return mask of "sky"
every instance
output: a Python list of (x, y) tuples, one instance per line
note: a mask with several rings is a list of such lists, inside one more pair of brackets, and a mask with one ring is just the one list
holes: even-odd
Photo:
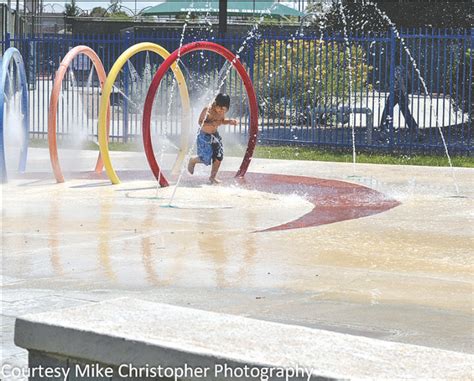
[[(95, 7), (100, 6), (106, 8), (110, 5), (110, 1), (90, 1), (76, 0), (76, 4), (83, 10), (90, 10)], [(162, 0), (156, 0), (154, 1), (136, 1), (137, 9), (140, 10), (144, 8), (152, 5), (156, 5), (164, 1)], [(55, 10), (57, 10), (61, 7), (64, 7), (64, 4), (70, 2), (70, 0), (60, 1), (49, 1), (45, 0), (44, 5), (50, 4), (54, 5), (58, 5), (60, 7), (55, 7)], [(121, 2), (125, 6), (133, 10), (135, 9), (135, 1), (127, 1), (125, 0)], [(16, 0), (12, 0), (13, 4)], [(1, 2), (6, 0), (0, 0)]]
[[(110, 1), (84, 1), (76, 0), (76, 2), (80, 8), (89, 10), (97, 6), (101, 6), (106, 8), (110, 5)], [(164, 1), (159, 0), (157, 1), (137, 1), (137, 9), (140, 10), (148, 6), (156, 5)], [(133, 10), (134, 10), (135, 6), (135, 1), (122, 1), (123, 5)], [(63, 4), (65, 3), (58, 2), (57, 3)]]
[[(138, 10), (140, 10), (146, 7), (164, 2), (164, 0), (160, 0), (136, 1), (123, 0), (122, 3), (125, 6), (133, 10), (135, 9), (135, 2)], [(102, 0), (92, 1), (76, 0), (77, 5), (84, 10), (90, 10), (97, 6), (101, 6), (107, 8), (110, 4), (110, 0), (100, 1)], [(63, 8), (65, 3), (70, 2), (70, 0), (59, 1), (55, 0), (52, 1), (44, 0), (43, 1), (45, 5), (49, 4), (54, 5), (55, 3), (55, 10), (60, 12)], [(292, 5), (293, 1), (291, 0), (281, 1), (287, 5)], [(15, 7), (16, 0), (11, 0), (12, 7)], [(20, 0), (20, 9), (24, 8), (23, 7), (23, 0)], [(0, 0), (0, 3), (6, 3), (8, 0)]]

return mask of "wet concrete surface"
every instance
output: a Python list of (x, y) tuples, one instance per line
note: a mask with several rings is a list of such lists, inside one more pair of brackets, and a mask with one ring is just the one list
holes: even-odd
[[(46, 149), (32, 149), (30, 153), (27, 176), (13, 176), (9, 184), (2, 186), (2, 361), (25, 365), (27, 354), (12, 343), (14, 316), (44, 311), (125, 296), (342, 332), (469, 353), (473, 353), (472, 308), (472, 273), (474, 170), (456, 169), (455, 174), (462, 198), (457, 196), (450, 169), (440, 168), (357, 164), (354, 170), (351, 164), (295, 161), (253, 160), (250, 169), (251, 173), (302, 176), (364, 186), (400, 204), (379, 213), (318, 226), (272, 231), (261, 231), (297, 220), (312, 211), (327, 206), (302, 192), (272, 192), (244, 188), (230, 181), (218, 186), (206, 186), (208, 170), (200, 166), (194, 178), (185, 177), (170, 208), (169, 200), (174, 188), (157, 189), (142, 153), (113, 153), (114, 165), (128, 175), (122, 184), (113, 187), (106, 179), (68, 173), (65, 184), (56, 184), (51, 173)], [(94, 165), (96, 153), (90, 151), (79, 169), (86, 170)], [(226, 158), (223, 169), (231, 171), (238, 167), (239, 159)]]

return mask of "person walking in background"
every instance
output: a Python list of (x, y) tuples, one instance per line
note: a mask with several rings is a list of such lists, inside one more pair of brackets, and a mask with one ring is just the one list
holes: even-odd
[[(412, 115), (408, 106), (409, 99), (408, 98), (408, 92), (405, 83), (404, 67), (400, 65), (395, 68), (394, 82), (393, 105), (399, 105), (400, 110), (404, 117), (407, 125), (410, 131), (418, 132), (419, 127)], [(392, 94), (389, 94), (386, 101), (380, 124), (380, 131), (384, 134), (389, 132), (390, 118), (389, 111)]]

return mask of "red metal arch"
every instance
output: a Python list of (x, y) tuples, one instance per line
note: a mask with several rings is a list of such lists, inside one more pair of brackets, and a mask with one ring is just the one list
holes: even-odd
[(220, 55), (230, 62), (237, 71), (243, 82), (248, 96), (250, 111), (250, 128), (247, 149), (240, 167), (235, 177), (243, 177), (247, 171), (256, 145), (258, 132), (258, 106), (256, 97), (252, 82), (244, 67), (234, 54), (224, 47), (212, 42), (201, 41), (190, 43), (173, 52), (160, 66), (151, 83), (145, 102), (142, 127), (143, 133), (143, 140), (145, 152), (148, 162), (153, 173), (156, 178), (163, 187), (168, 186), (168, 182), (162, 173), (156, 160), (151, 139), (151, 117), (153, 102), (162, 79), (171, 66), (181, 57), (191, 52), (201, 50), (211, 51)]

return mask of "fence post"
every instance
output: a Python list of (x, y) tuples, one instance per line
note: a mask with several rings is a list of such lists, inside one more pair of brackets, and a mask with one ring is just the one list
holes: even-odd
[(474, 110), (473, 109), (473, 98), (472, 89), (473, 85), (472, 72), (473, 63), (474, 47), (474, 28), (471, 28), (469, 59), (469, 72), (468, 70), (470, 80), (468, 82), (469, 89), (468, 94), (468, 124), (469, 128), (468, 129), (469, 133), (468, 137), (467, 146), (470, 147), (471, 145), (472, 134), (471, 129)]
[[(255, 53), (255, 49), (256, 39), (252, 39), (249, 44), (249, 56), (248, 63), (249, 75), (253, 85), (254, 83), (254, 79)], [(248, 130), (248, 126), (250, 125), (250, 115), (249, 113), (246, 117), (245, 126), (245, 131), (247, 134)]]
[(255, 54), (255, 46), (256, 40), (252, 40), (249, 44), (249, 58), (248, 63), (249, 71), (249, 75), (253, 83), (254, 74)]
[(7, 32), (5, 36), (5, 46), (4, 50), (6, 51), (9, 47), (10, 49), (11, 43), (11, 36), (9, 32)]
[(31, 34), (29, 37), (27, 47), (28, 45), (28, 86), (29, 90), (36, 90), (36, 80), (37, 72), (36, 68), (37, 54), (37, 44), (34, 35)]
[[(128, 143), (129, 133), (129, 104), (128, 100), (129, 94), (129, 80), (128, 82), (129, 72), (128, 65), (124, 65), (124, 91), (125, 95), (123, 105), (124, 105), (123, 116), (123, 139), (124, 143)], [(131, 46), (131, 35), (130, 31), (125, 31), (125, 50)]]
[(396, 35), (392, 27), (390, 30), (390, 78), (389, 82), (390, 86), (389, 95), (389, 109), (388, 113), (389, 121), (389, 146), (393, 148), (394, 140), (394, 108), (395, 86), (395, 76), (396, 54), (396, 46), (397, 42), (396, 39)]

